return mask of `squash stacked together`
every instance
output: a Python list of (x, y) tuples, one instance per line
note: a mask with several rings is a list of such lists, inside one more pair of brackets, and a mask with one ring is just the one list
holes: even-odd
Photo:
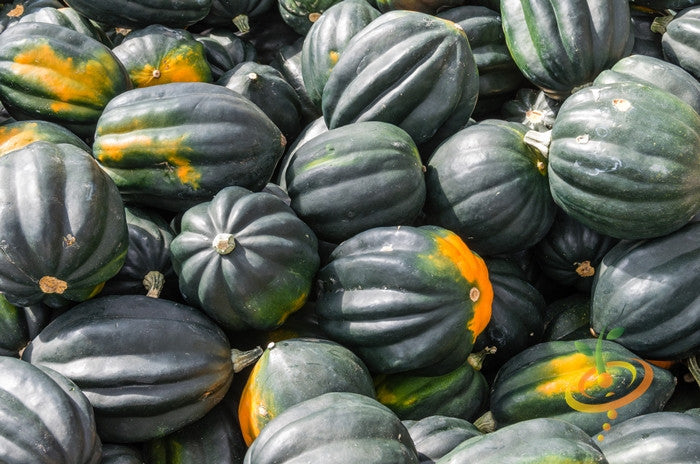
[(161, 0), (151, 1), (17, 0), (2, 4), (0, 15), (0, 265), (0, 462), (70, 464), (125, 463), (168, 464), (367, 463), (651, 463), (700, 461), (700, 221), (700, 2), (693, 0), (493, 0), (453, 1)]

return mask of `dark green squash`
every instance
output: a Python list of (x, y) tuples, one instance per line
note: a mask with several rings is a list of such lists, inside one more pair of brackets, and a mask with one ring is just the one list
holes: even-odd
[(158, 85), (174, 82), (212, 82), (211, 69), (206, 59), (204, 45), (198, 41), (186, 30), (167, 27), (160, 24), (153, 24), (132, 31), (127, 34), (121, 43), (112, 49), (114, 53), (129, 73), (134, 88)]
[(471, 438), (463, 442), (434, 464), (460, 464), (470, 462), (477, 462), (481, 464), (528, 464), (532, 463), (565, 464), (573, 463), (582, 464), (608, 464), (607, 460), (595, 443), (584, 431), (573, 425), (557, 419), (542, 418), (522, 421), (491, 433)]
[(23, 15), (18, 22), (39, 22), (56, 24), (62, 26), (67, 27), (90, 37), (102, 43), (112, 49), (112, 44), (104, 30), (95, 24), (89, 19), (70, 7), (47, 6)]
[(631, 29), (629, 2), (624, 0), (558, 0), (552, 1), (518, 0), (501, 0), (501, 14), (506, 43), (517, 66), (532, 83), (543, 90), (551, 97), (559, 100), (568, 96), (574, 88), (590, 83), (599, 73), (630, 53), (634, 39)]
[(301, 35), (306, 35), (312, 26), (325, 11), (334, 5), (340, 2), (340, 0), (278, 0), (277, 2), (280, 14), (284, 22), (290, 26), (294, 31)]
[(276, 3), (272, 0), (212, 0), (210, 9), (207, 15), (201, 23), (205, 26), (209, 26), (229, 28), (233, 25), (239, 33), (246, 34), (250, 31), (250, 19), (262, 16), (269, 11)]
[(27, 15), (46, 7), (61, 8), (65, 6), (58, 0), (14, 0), (11, 2), (3, 2), (3, 4), (0, 8), (0, 32), (2, 32), (8, 27), (20, 21), (23, 16)]
[(663, 55), (666, 60), (680, 66), (698, 79), (700, 79), (700, 37), (698, 33), (698, 27), (700, 27), (700, 3), (683, 9), (668, 23), (662, 37), (662, 45)]
[(596, 274), (599, 264), (603, 257), (619, 240), (599, 233), (589, 228), (560, 210), (558, 210), (553, 224), (546, 236), (535, 245), (534, 254), (540, 269), (551, 279), (558, 284), (584, 292), (589, 292)]
[(351, 124), (323, 132), (298, 147), (290, 159), (285, 172), (285, 184), (294, 210), (312, 229), (320, 239), (334, 243), (338, 243), (370, 228), (397, 225), (411, 225), (421, 212), (425, 199), (425, 186), (423, 168), (418, 151), (411, 137), (402, 129), (392, 124), (375, 121), (365, 121)]
[(494, 293), (491, 318), (485, 329), (476, 339), (474, 350), (478, 351), (488, 348), (496, 348), (495, 353), (489, 354), (483, 361), (484, 371), (494, 373), (504, 363), (513, 356), (540, 341), (544, 328), (543, 316), (546, 304), (544, 297), (535, 287), (528, 282), (524, 273), (516, 264), (511, 261), (501, 258), (492, 257), (485, 259)]
[(500, 13), (484, 6), (472, 5), (463, 5), (463, 1), (454, 7), (438, 11), (437, 16), (458, 23), (466, 33), (478, 69), (478, 97), (474, 110), (475, 118), (480, 115), (491, 114), (496, 110), (523, 85), (525, 79), (513, 60), (506, 45)]
[(202, 203), (186, 211), (182, 218), (180, 230), (171, 243), (172, 262), (180, 283), (180, 289), (185, 299), (200, 308), (225, 328), (231, 330), (259, 329), (266, 330), (278, 327), (292, 313), (300, 308), (308, 298), (314, 276), (319, 266), (317, 239), (312, 231), (281, 198), (266, 192), (252, 192), (241, 187), (232, 186), (223, 189), (209, 202)]
[(254, 103), (275, 123), (287, 140), (294, 140), (300, 132), (302, 123), (301, 104), (298, 94), (279, 71), (270, 65), (261, 64), (251, 61), (246, 61), (235, 66), (223, 74), (216, 83), (239, 93)]
[(555, 206), (550, 194), (547, 176), (547, 161), (540, 151), (524, 142), (524, 137), (528, 129), (522, 124), (491, 119), (470, 126), (456, 133), (439, 146), (427, 162), (426, 185), (427, 192), (425, 210), (428, 222), (444, 227), (456, 233), (476, 252), (483, 255), (490, 255), (516, 252), (532, 246), (544, 236), (554, 220)]
[[(635, 6), (633, 0), (631, 7), (631, 16), (632, 32), (634, 36), (634, 45), (631, 52), (631, 55), (639, 54), (661, 59), (663, 59), (663, 54), (661, 41), (663, 36), (657, 31), (652, 30), (652, 26), (656, 18), (663, 14), (652, 9), (641, 6)], [(655, 4), (656, 0), (652, 0)]]
[(293, 158), (293, 155), (300, 146), (328, 130), (324, 118), (320, 116), (305, 126), (294, 140), (294, 142), (288, 146), (282, 158), (276, 167), (272, 181), (286, 191), (287, 190), (286, 177), (286, 171)]
[(89, 153), (91, 149), (82, 139), (69, 130), (60, 125), (46, 121), (40, 120), (26, 120), (9, 122), (0, 126), (0, 156), (17, 149), (22, 148), (33, 142), (42, 141), (71, 144)]
[(127, 231), (122, 200), (114, 184), (87, 152), (70, 144), (57, 144), (39, 141), (0, 157), (0, 250), (0, 287), (6, 299), (17, 306), (29, 306), (42, 301), (51, 305), (66, 301), (82, 301), (99, 292), (104, 282), (116, 274), (124, 263), (128, 242)]
[(394, 373), (418, 370), (417, 375), (443, 375), (459, 367), (470, 353), (475, 339), (485, 328), (490, 318), (493, 293), (486, 266), (481, 258), (472, 252), (456, 234), (436, 226), (411, 227), (400, 226), (374, 228), (356, 235), (340, 244), (330, 255), (330, 262), (318, 272), (319, 290), (316, 307), (320, 325), (328, 336), (353, 350), (373, 373)]
[(286, 141), (279, 129), (257, 106), (239, 94), (222, 86), (200, 82), (180, 82), (136, 89), (126, 92), (111, 101), (98, 121), (92, 153), (104, 170), (115, 180), (125, 201), (142, 206), (177, 211), (182, 211), (201, 202), (210, 200), (218, 191), (227, 186), (236, 185), (253, 190), (261, 190), (272, 176), (276, 163), (282, 155)]
[(4, 296), (0, 295), (0, 356), (18, 357), (21, 351), (41, 330), (49, 322), (51, 315), (51, 309), (40, 305), (34, 305), (26, 307), (17, 307), (9, 303)]
[(364, 395), (346, 392), (330, 392), (299, 403), (285, 411), (270, 422), (247, 451), (243, 464), (282, 464), (296, 462), (300, 459), (306, 462), (330, 462), (340, 464), (364, 463), (369, 464), (415, 464), (419, 462), (415, 447), (404, 425), (390, 410), (375, 400)]
[(433, 415), (416, 421), (410, 420), (402, 421), (406, 427), (415, 445), (421, 464), (432, 464), (449, 452), (462, 442), (481, 433), (473, 424), (463, 419), (452, 417)]
[(35, 22), (20, 22), (0, 35), (0, 101), (16, 120), (41, 119), (57, 123), (84, 137), (92, 137), (98, 119), (104, 108), (112, 98), (132, 87), (125, 69), (108, 47), (96, 40), (72, 29), (54, 24)]
[(215, 28), (193, 35), (196, 40), (203, 44), (206, 58), (210, 66), (212, 78), (217, 81), (224, 73), (239, 64), (245, 61), (257, 61), (257, 51), (252, 42), (245, 38), (237, 35), (231, 30), (223, 28)]
[(630, 0), (633, 5), (645, 6), (650, 8), (661, 9), (682, 9), (697, 5), (700, 5), (700, 1), (696, 0)]
[(476, 97), (479, 89), (469, 83), (478, 81), (477, 68), (465, 31), (453, 22), (420, 12), (397, 10), (382, 14), (353, 37), (344, 50), (333, 69), (323, 90), (322, 101), (323, 115), (330, 130), (354, 122), (371, 120), (392, 123), (404, 129), (418, 144), (430, 138), (455, 110), (458, 103), (473, 99), (464, 97), (464, 92), (470, 93), (469, 97)]
[(639, 463), (652, 464), (683, 463), (699, 462), (700, 458), (700, 416), (677, 412), (669, 412), (663, 411), (638, 416), (617, 424), (600, 434), (597, 443), (608, 460), (609, 464), (635, 464)]
[[(585, 339), (573, 341), (551, 341), (538, 344), (512, 357), (499, 371), (493, 382), (490, 400), (491, 411), (498, 428), (533, 418), (556, 418), (565, 420), (583, 429), (589, 435), (597, 434), (607, 426), (642, 414), (660, 411), (674, 391), (676, 379), (669, 371), (652, 365), (617, 343), (601, 338), (597, 339)], [(610, 339), (612, 334), (605, 333)]]
[(634, 82), (622, 82), (613, 84), (595, 85), (581, 90), (566, 100), (560, 109), (551, 134), (548, 171), (551, 192), (555, 201), (568, 215), (594, 230), (616, 238), (633, 239), (648, 238), (667, 234), (687, 223), (700, 208), (700, 157), (697, 150), (700, 145), (700, 115), (689, 105), (667, 91)]
[(158, 212), (127, 207), (125, 213), (129, 239), (129, 243), (124, 264), (116, 275), (106, 282), (100, 294), (146, 294), (153, 297), (157, 297), (161, 295), (167, 299), (176, 299), (180, 297), (178, 279), (173, 269), (170, 253), (170, 244), (175, 235), (163, 217)]
[(606, 84), (629, 81), (636, 82), (661, 88), (675, 95), (687, 103), (700, 113), (700, 82), (692, 75), (679, 66), (662, 59), (641, 55), (631, 55), (620, 60), (609, 69), (602, 72), (594, 79), (594, 84)]
[(329, 7), (313, 24), (305, 35), (303, 42), (301, 57), (301, 70), (305, 88), (310, 99), (320, 110), (323, 90), (332, 70), (351, 38), (380, 15), (379, 11), (366, 0), (344, 0)]
[(293, 338), (269, 344), (250, 372), (248, 379), (241, 395), (237, 415), (243, 436), (249, 446), (271, 421), (286, 410), (301, 402), (329, 392), (352, 392), (375, 399), (375, 392), (370, 374), (363, 362), (350, 350), (334, 342), (326, 340), (310, 338)]
[(15, 358), (0, 356), (0, 415), (2, 419), (0, 423), (0, 462), (8, 463), (57, 464), (99, 464), (101, 455), (101, 441), (96, 432), (95, 420), (91, 405), (85, 396), (73, 382), (56, 372), (43, 367), (38, 367)]
[(377, 400), (392, 410), (401, 420), (418, 420), (437, 415), (458, 418), (471, 421), (475, 419), (483, 412), (482, 408), (486, 405), (489, 391), (489, 387), (483, 374), (466, 361), (457, 368), (443, 375), (431, 376), (423, 376), (406, 373), (389, 374), (376, 376), (374, 380)]
[(146, 460), (138, 463), (146, 462), (152, 464), (241, 464), (247, 449), (237, 419), (237, 404), (232, 391), (219, 403), (202, 418), (164, 437), (146, 442), (143, 446)]
[(545, 323), (545, 330), (542, 339), (544, 341), (567, 340), (577, 340), (591, 336), (589, 325), (590, 317), (590, 305), (591, 301), (589, 293), (574, 293), (554, 301), (549, 304), (546, 309)]
[(183, 28), (199, 21), (207, 15), (212, 4), (212, 0), (115, 0), (95, 2), (90, 0), (67, 0), (66, 4), (83, 15), (99, 23), (126, 28), (140, 28), (156, 23), (169, 27)]
[(603, 257), (592, 291), (591, 314), (591, 329), (597, 333), (619, 327), (625, 330), (616, 341), (647, 359), (682, 359), (700, 350), (700, 303), (697, 297), (700, 284), (700, 223), (693, 222), (670, 234), (649, 240), (620, 242)]
[(21, 358), (36, 365), (50, 367), (75, 382), (93, 405), (99, 435), (105, 442), (122, 443), (139, 442), (161, 437), (201, 418), (222, 400), (232, 381), (234, 373), (256, 358), (261, 353), (232, 350), (227, 337), (214, 322), (198, 310), (178, 303), (137, 295), (99, 296), (57, 316), (27, 347)]
[(103, 444), (102, 451), (102, 456), (100, 464), (144, 464), (144, 460), (140, 448), (134, 445), (116, 444)]

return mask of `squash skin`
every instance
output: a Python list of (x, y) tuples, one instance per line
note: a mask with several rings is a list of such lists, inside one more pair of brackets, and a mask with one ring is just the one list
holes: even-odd
[(0, 234), (2, 238), (0, 260), (0, 285), (7, 300), (18, 306), (27, 306), (42, 302), (53, 306), (66, 300), (78, 302), (89, 298), (99, 291), (104, 282), (116, 274), (124, 262), (128, 245), (127, 230), (122, 200), (114, 184), (86, 152), (72, 145), (39, 141), (0, 157)]
[(73, 382), (53, 370), (43, 367), (38, 367), (18, 359), (1, 356), (0, 361), (0, 369), (3, 373), (0, 379), (0, 409), (3, 419), (0, 425), (0, 461), (10, 463), (61, 464), (96, 464), (100, 462), (102, 444), (96, 432), (95, 420), (91, 405), (85, 396)]
[[(638, 415), (661, 410), (674, 391), (676, 379), (670, 372), (647, 363), (621, 345), (609, 340), (584, 339), (572, 341), (554, 341), (541, 343), (529, 348), (513, 357), (502, 366), (493, 382), (491, 396), (491, 411), (498, 428), (528, 419), (548, 417), (562, 419), (579, 427), (590, 435), (599, 433), (607, 422), (613, 424)], [(595, 354), (596, 344), (600, 342), (600, 354), (608, 375), (596, 374), (596, 359), (582, 350)], [(616, 392), (611, 396), (604, 396), (611, 391)]]
[(8, 302), (4, 296), (0, 295), (0, 356), (19, 357), (20, 352), (40, 331), (49, 322), (51, 309), (40, 305), (36, 305), (20, 308), (16, 307)]
[(416, 447), (421, 464), (432, 464), (449, 452), (462, 442), (472, 437), (481, 435), (480, 431), (471, 423), (463, 419), (437, 415), (426, 417), (416, 421), (412, 420), (406, 420), (402, 421), (406, 427)]
[(390, 410), (373, 399), (356, 393), (342, 392), (330, 392), (307, 400), (288, 409), (270, 422), (247, 451), (243, 464), (284, 464), (302, 460), (306, 462), (331, 462), (339, 464), (365, 463), (370, 464), (418, 464), (418, 458), (414, 445), (404, 425)]
[(623, 0), (501, 0), (501, 11), (503, 27), (507, 45), (516, 64), (527, 78), (551, 97), (558, 100), (566, 98), (574, 88), (591, 82), (597, 74), (631, 52), (634, 38), (631, 29), (629, 1)]
[(16, 120), (41, 119), (63, 125), (82, 137), (92, 137), (98, 119), (104, 108), (112, 98), (131, 88), (131, 83), (124, 68), (109, 48), (96, 40), (74, 30), (56, 24), (33, 22), (20, 22), (4, 32), (0, 38), (0, 99), (7, 110)]
[(156, 22), (169, 27), (183, 28), (199, 21), (207, 15), (213, 0), (140, 0), (136, 1), (130, 0), (111, 0), (107, 2), (93, 2), (89, 0), (67, 0), (66, 4), (85, 16), (97, 22), (123, 28), (138, 28), (145, 27)]
[(285, 184), (294, 210), (312, 229), (321, 240), (338, 243), (370, 228), (399, 225), (411, 225), (419, 215), (425, 200), (426, 190), (422, 165), (418, 151), (411, 137), (398, 126), (373, 120), (351, 124), (324, 132), (298, 147), (291, 158), (285, 172)]
[(631, 55), (620, 60), (609, 69), (602, 72), (594, 79), (594, 84), (608, 84), (616, 82), (633, 81), (648, 85), (657, 86), (675, 95), (690, 105), (696, 112), (700, 112), (700, 82), (691, 74), (679, 66), (662, 59), (641, 55)]
[(462, 365), (447, 374), (435, 376), (420, 376), (401, 373), (375, 376), (375, 383), (376, 394), (379, 401), (393, 411), (402, 420), (420, 420), (426, 417), (437, 415), (458, 418), (471, 421), (477, 418), (487, 401), (489, 388), (486, 379), (483, 374), (465, 361)]
[(323, 90), (333, 68), (352, 37), (380, 15), (379, 11), (366, 0), (351, 0), (339, 2), (328, 8), (310, 28), (303, 40), (301, 59), (301, 73), (308, 97), (320, 110)]
[(352, 392), (375, 399), (375, 391), (370, 374), (363, 362), (351, 351), (337, 343), (326, 340), (310, 338), (293, 338), (269, 344), (252, 369), (241, 395), (237, 415), (245, 443), (250, 446), (267, 424), (284, 411), (301, 402), (329, 392)]
[(222, 28), (214, 28), (214, 29), (193, 35), (198, 42), (203, 43), (206, 59), (210, 66), (213, 80), (217, 80), (227, 71), (239, 64), (246, 61), (257, 61), (257, 51), (252, 43), (248, 40), (235, 34), (230, 30)]
[(328, 127), (332, 129), (354, 122), (371, 120), (388, 122), (403, 128), (418, 144), (429, 139), (453, 112), (467, 90), (476, 96), (478, 89), (467, 84), (477, 79), (477, 68), (465, 32), (455, 23), (422, 13), (405, 10), (396, 10), (384, 13), (351, 39), (335, 66), (324, 88), (322, 98), (322, 111)]
[(74, 145), (89, 153), (91, 149), (82, 139), (69, 130), (60, 125), (46, 121), (40, 120), (28, 120), (24, 121), (19, 121), (9, 122), (0, 126), (0, 156), (17, 149), (22, 148), (33, 142), (40, 141), (45, 141), (55, 143), (65, 143)]
[(278, 0), (277, 3), (280, 15), (285, 23), (291, 27), (294, 31), (303, 36), (307, 34), (310, 28), (327, 9), (340, 2), (340, 0)]
[[(250, 191), (241, 187), (232, 186), (223, 189), (209, 202), (202, 203), (186, 211), (182, 218), (180, 231), (171, 244), (172, 261), (185, 300), (200, 308), (227, 330), (269, 330), (280, 326), (289, 315), (300, 308), (308, 298), (314, 276), (320, 264), (317, 241), (313, 232), (282, 199), (270, 193)], [(220, 235), (235, 243), (229, 253), (217, 251)]]
[(143, 464), (144, 462), (140, 449), (133, 445), (113, 444), (103, 444), (102, 453), (100, 464)]
[(144, 441), (166, 435), (202, 417), (221, 400), (231, 384), (234, 371), (231, 348), (227, 337), (212, 321), (199, 311), (186, 305), (139, 295), (101, 296), (78, 305), (54, 319), (28, 346), (21, 358), (37, 365), (50, 367), (74, 381), (93, 405), (99, 435), (105, 442), (128, 443)]
[[(639, 239), (665, 235), (679, 228), (690, 220), (700, 207), (700, 116), (686, 103), (666, 91), (634, 82), (622, 82), (585, 88), (568, 98), (561, 107), (552, 131), (548, 170), (551, 192), (555, 202), (571, 217), (600, 233), (622, 239)], [(639, 121), (644, 120), (647, 130), (639, 131)]]
[(696, 5), (687, 7), (679, 12), (666, 27), (666, 31), (662, 37), (662, 48), (664, 59), (670, 62), (678, 65), (693, 75), (696, 79), (700, 79), (700, 38), (697, 31), (700, 24), (700, 5)]
[(573, 425), (557, 419), (539, 418), (519, 422), (490, 433), (471, 438), (463, 442), (442, 458), (436, 461), (436, 464), (458, 464), (477, 461), (481, 464), (497, 464), (507, 462), (513, 464), (545, 463), (560, 464), (574, 463), (581, 464), (608, 464), (607, 460), (595, 443), (584, 431)]
[(253, 190), (261, 190), (271, 177), (277, 162), (282, 155), (286, 141), (281, 132), (267, 116), (253, 103), (229, 89), (211, 83), (192, 82), (167, 84), (130, 90), (111, 101), (98, 121), (93, 148), (93, 155), (104, 169), (115, 181), (126, 203), (155, 208), (181, 212), (201, 202), (210, 200), (218, 191), (227, 186), (236, 185)]
[(575, 340), (590, 337), (590, 306), (591, 302), (590, 293), (573, 293), (573, 294), (560, 298), (550, 303), (546, 309), (546, 319), (545, 330), (542, 339), (544, 341), (567, 340)]
[(55, 24), (73, 29), (90, 37), (102, 43), (111, 49), (113, 45), (110, 40), (102, 29), (93, 23), (86, 17), (69, 7), (56, 7), (48, 6), (33, 11), (21, 17), (19, 22), (42, 22)]
[(392, 373), (412, 371), (417, 374), (441, 375), (459, 367), (471, 350), (476, 336), (484, 330), (490, 318), (493, 292), (486, 267), (481, 258), (469, 250), (456, 234), (436, 226), (400, 226), (374, 228), (356, 235), (340, 244), (331, 254), (329, 263), (318, 272), (319, 290), (316, 306), (320, 326), (330, 337), (353, 350), (373, 373)]
[(8, 27), (13, 25), (20, 21), (23, 17), (41, 9), (46, 7), (57, 8), (61, 8), (65, 6), (63, 3), (58, 0), (13, 0), (12, 2), (4, 3), (0, 9), (0, 34)]
[(700, 458), (700, 416), (678, 412), (661, 411), (635, 417), (614, 425), (608, 430), (600, 434), (597, 444), (604, 453), (610, 464), (631, 464), (643, 462), (649, 464), (680, 463), (697, 462)]
[(153, 24), (146, 27), (130, 32), (121, 43), (112, 49), (113, 52), (128, 71), (134, 88), (144, 87), (174, 82), (212, 82), (211, 69), (205, 55), (204, 45), (198, 41), (186, 30), (167, 27), (160, 24)]
[(700, 285), (700, 223), (693, 222), (668, 235), (648, 240), (620, 242), (603, 257), (592, 291), (590, 326), (597, 334), (608, 328), (621, 327), (625, 330), (616, 341), (647, 359), (660, 359), (679, 360), (698, 352), (700, 348), (700, 302), (697, 297), (697, 289)]
[(554, 219), (555, 206), (550, 194), (547, 176), (547, 160), (539, 151), (523, 142), (528, 127), (518, 123), (489, 119), (470, 126), (458, 132), (442, 143), (428, 160), (426, 175), (426, 187), (427, 191), (425, 210), (428, 222), (449, 229), (456, 233), (476, 252), (484, 256), (511, 253), (525, 249), (535, 244), (546, 234)]

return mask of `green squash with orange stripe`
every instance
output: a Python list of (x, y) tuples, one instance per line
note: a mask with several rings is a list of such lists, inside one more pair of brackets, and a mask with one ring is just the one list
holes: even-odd
[(95, 129), (95, 125), (104, 108), (112, 98), (131, 88), (131, 82), (125, 69), (109, 48), (100, 42), (72, 29), (54, 24), (34, 22), (21, 22), (6, 30), (0, 37), (0, 100), (12, 117), (18, 120), (41, 119), (63, 125), (80, 136), (91, 137)]
[(590, 435), (596, 435), (617, 423), (635, 416), (661, 410), (674, 391), (676, 380), (672, 373), (651, 364), (612, 340), (620, 335), (621, 329), (614, 328), (597, 339), (584, 339), (572, 341), (554, 341), (538, 344), (514, 356), (500, 369), (493, 383), (490, 401), (492, 413), (498, 428), (521, 421), (536, 418), (558, 418), (569, 422), (583, 429)]
[(239, 401), (238, 418), (245, 441), (249, 446), (264, 427), (279, 414), (296, 404), (328, 392), (352, 392), (375, 399), (375, 392), (370, 374), (363, 362), (350, 350), (335, 342), (313, 338), (296, 338), (269, 344), (251, 371)]
[(437, 226), (375, 227), (358, 234), (340, 244), (331, 254), (329, 263), (318, 272), (319, 290), (316, 306), (320, 326), (330, 338), (351, 348), (375, 374), (413, 371), (417, 374), (441, 375), (459, 367), (470, 353), (477, 335), (483, 331), (490, 319), (493, 290), (484, 261), (477, 255), (453, 232)]
[(239, 94), (222, 86), (201, 82), (176, 82), (130, 90), (111, 100), (98, 122), (93, 147), (93, 155), (118, 186), (126, 202), (173, 211), (182, 211), (198, 203), (210, 200), (218, 191), (227, 186), (236, 185), (252, 190), (261, 190), (271, 177), (277, 161), (281, 158), (286, 141), (279, 129), (257, 106)]

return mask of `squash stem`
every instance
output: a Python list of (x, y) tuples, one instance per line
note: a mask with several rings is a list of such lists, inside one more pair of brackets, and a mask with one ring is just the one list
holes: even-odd
[(240, 14), (232, 19), (233, 23), (236, 27), (242, 34), (246, 34), (250, 31), (249, 18), (246, 14)]
[(551, 143), (552, 137), (551, 130), (542, 132), (535, 130), (528, 130), (523, 139), (524, 143), (537, 150), (541, 153), (544, 158), (548, 158), (549, 151), (549, 147)]
[(483, 363), (487, 356), (496, 353), (497, 349), (495, 346), (489, 346), (478, 352), (469, 354), (468, 358), (468, 362), (475, 370), (479, 371), (483, 368)]
[(687, 359), (687, 366), (692, 376), (700, 388), (700, 363), (698, 362), (697, 355), (694, 355)]
[(496, 427), (496, 424), (491, 411), (487, 411), (481, 416), (475, 420), (473, 424), (477, 429), (483, 433), (489, 433), (495, 431)]
[(233, 362), (234, 372), (237, 373), (256, 362), (259, 357), (263, 354), (263, 349), (258, 346), (250, 350), (242, 351), (235, 348), (231, 350), (231, 358)]
[(146, 296), (154, 298), (158, 298), (164, 286), (165, 281), (165, 277), (161, 272), (157, 271), (149, 271), (145, 276), (142, 282), (147, 292)]

